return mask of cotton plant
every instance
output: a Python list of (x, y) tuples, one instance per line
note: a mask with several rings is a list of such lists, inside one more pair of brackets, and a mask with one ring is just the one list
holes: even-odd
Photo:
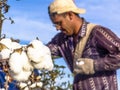
[(10, 50), (8, 45), (11, 44), (11, 40), (9, 39), (1, 39), (0, 42), (0, 59), (8, 59), (11, 52), (11, 50)]
[(17, 42), (14, 41), (10, 38), (2, 38), (0, 41), (0, 59), (8, 59), (10, 55), (13, 51), (13, 50), (21, 47), (21, 45)]
[(41, 70), (46, 70), (51, 71), (53, 69), (53, 65), (54, 66), (52, 61), (50, 49), (41, 42), (40, 40), (36, 39), (32, 41), (31, 41), (29, 45), (27, 47), (27, 54), (29, 58), (29, 59), (31, 62), (34, 68)]
[(0, 59), (4, 59), (2, 60), (7, 59), (8, 59), (10, 55), (10, 53), (11, 53), (13, 52), (4, 45), (0, 43)]
[[(28, 80), (27, 82), (20, 82), (20, 83), (18, 83), (18, 86), (19, 86), (20, 90), (31, 90), (32, 89), (32, 90), (38, 90), (37, 88), (41, 88), (43, 86), (43, 82), (40, 81), (41, 78), (41, 76), (38, 75), (38, 76), (34, 76)], [(36, 88), (36, 87), (38, 87)], [(33, 74), (32, 74), (33, 75)], [(34, 83), (33, 83), (34, 82)]]
[[(25, 83), (25, 82), (21, 82), (18, 84), (19, 85), (20, 90), (31, 90), (32, 89), (32, 90), (34, 89), (34, 90), (37, 90), (35, 89), (37, 87), (37, 88), (41, 88), (43, 86), (43, 83), (42, 82), (35, 82), (35, 83), (31, 83), (31, 82)], [(37, 89), (38, 90), (38, 89)]]
[[(10, 69), (9, 73), (8, 71), (6, 72), (13, 75), (10, 76), (14, 77), (14, 79), (19, 81), (23, 80), (27, 80), (31, 73), (31, 71), (29, 69), (33, 68), (32, 67), (29, 62), (28, 58), (25, 52), (23, 51), (22, 50), (22, 46), (17, 42), (11, 38), (2, 38), (0, 41), (0, 60), (2, 60), (6, 62), (7, 63), (5, 64), (10, 64), (5, 66), (7, 66), (7, 68), (11, 68)], [(6, 68), (2, 68), (4, 69), (5, 72), (6, 70)], [(6, 61), (5, 60), (5, 59), (9, 59)]]
[(18, 48), (20, 49), (15, 49), (11, 55), (10, 54), (9, 63), (10, 69), (11, 73), (10, 73), (13, 78), (14, 79), (18, 81), (24, 81), (28, 80), (28, 79), (31, 74), (33, 70), (33, 67), (30, 63), (26, 53), (23, 49), (24, 48)]
[(6, 81), (5, 82), (5, 87), (6, 89), (10, 86), (6, 85), (10, 82), (11, 82), (12, 79), (11, 78), (9, 71), (10, 71), (9, 68), (9, 64), (8, 63), (11, 53), (13, 53), (14, 49), (21, 48), (21, 45), (16, 41), (11, 38), (1, 38), (0, 41), (0, 57), (1, 67), (4, 73), (5, 72), (6, 73), (5, 77), (4, 77)]
[[(50, 49), (46, 46), (39, 40), (37, 39), (33, 40), (27, 45), (22, 45), (18, 42), (17, 42), (10, 38), (4, 38), (0, 40), (0, 60), (8, 59), (7, 60), (7, 77), (12, 77), (12, 79), (17, 81), (19, 84), (19, 86), (18, 87), (23, 90), (27, 90), (32, 89), (36, 87), (42, 87), (43, 83), (38, 77), (34, 76), (32, 74), (34, 71), (34, 69), (42, 70), (46, 70), (50, 71), (52, 70), (54, 65), (53, 66), (53, 61), (52, 61)], [(32, 79), (30, 79), (31, 77), (32, 76)], [(39, 79), (36, 79), (37, 78)]]

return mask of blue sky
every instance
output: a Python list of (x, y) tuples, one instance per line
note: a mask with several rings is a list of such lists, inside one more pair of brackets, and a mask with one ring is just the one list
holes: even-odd
[[(15, 22), (15, 24), (10, 24), (10, 21), (7, 20), (4, 22), (2, 34), (6, 34), (7, 37), (14, 37), (12, 38), (23, 40), (28, 42), (36, 38), (36, 37), (40, 37), (38, 38), (45, 43), (47, 43), (57, 32), (53, 26), (48, 16), (47, 9), (48, 5), (54, 0), (22, 0), (18, 1), (14, 0), (8, 0), (9, 5), (11, 6), (9, 11), (10, 12), (6, 14), (6, 17), (11, 17)], [(86, 14), (79, 16), (85, 17), (87, 21), (99, 24), (105, 26), (109, 28), (116, 34), (120, 37), (120, 9), (120, 0), (100, 0), (75, 0), (75, 4), (76, 3), (78, 7), (85, 8), (87, 12), (86, 13)], [(119, 87), (120, 85), (120, 70), (118, 70), (118, 77)], [(64, 63), (63, 60), (62, 62)]]

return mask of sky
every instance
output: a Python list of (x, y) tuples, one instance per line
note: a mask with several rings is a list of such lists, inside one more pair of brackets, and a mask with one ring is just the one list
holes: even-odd
[[(49, 18), (47, 9), (49, 4), (54, 0), (51, 0), (12, 0), (8, 0), (8, 4), (10, 5), (10, 9), (8, 13), (5, 16), (9, 18), (10, 16), (14, 21), (16, 23), (12, 24), (11, 24), (9, 20), (4, 21), (2, 32), (2, 34), (6, 34), (6, 37), (12, 37), (16, 39), (20, 39), (20, 41), (24, 41), (29, 43), (29, 42), (37, 37), (43, 42), (45, 43), (49, 42), (56, 33), (58, 33), (53, 26)], [(86, 14), (80, 15), (80, 16), (85, 18), (87, 21), (105, 26), (112, 30), (119, 38), (120, 36), (120, 9), (120, 0), (74, 0), (77, 6), (81, 8), (85, 8), (86, 10)], [(118, 82), (120, 87), (120, 69), (117, 73), (118, 78)], [(62, 63), (66, 64), (62, 61), (61, 63)], [(120, 90), (120, 88), (119, 86), (119, 89)]]

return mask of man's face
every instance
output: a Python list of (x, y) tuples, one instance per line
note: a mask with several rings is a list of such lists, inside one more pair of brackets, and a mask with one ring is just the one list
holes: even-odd
[(56, 30), (60, 30), (62, 32), (67, 35), (73, 35), (73, 32), (71, 20), (68, 14), (63, 14), (65, 15), (61, 14), (61, 15), (56, 14), (56, 15), (50, 17), (51, 19), (51, 20), (56, 28)]

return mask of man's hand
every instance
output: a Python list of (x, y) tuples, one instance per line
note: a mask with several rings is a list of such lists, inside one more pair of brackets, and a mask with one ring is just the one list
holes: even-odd
[(85, 75), (94, 74), (95, 73), (94, 68), (94, 61), (92, 59), (88, 58), (79, 58), (79, 59), (74, 61), (74, 72), (75, 76), (77, 74), (87, 74)]

